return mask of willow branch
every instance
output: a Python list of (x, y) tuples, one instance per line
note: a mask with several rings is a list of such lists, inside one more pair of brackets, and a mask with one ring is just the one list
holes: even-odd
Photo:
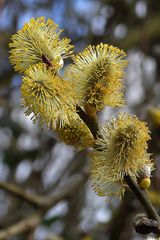
[(6, 182), (0, 182), (0, 189), (2, 189), (6, 191), (14, 196), (19, 198), (35, 206), (41, 207), (43, 204), (43, 200), (41, 196), (30, 194), (32, 193), (28, 193), (25, 191), (20, 187), (14, 184), (13, 184)]
[(147, 195), (147, 192), (145, 190), (141, 190), (134, 180), (128, 175), (124, 176), (124, 178), (125, 181), (134, 193), (139, 201), (141, 203), (145, 210), (149, 218), (156, 220), (159, 224), (160, 222), (160, 218), (156, 211), (152, 205), (150, 200), (149, 199)]
[(17, 223), (1, 231), (0, 232), (0, 240), (5, 240), (12, 236), (14, 236), (36, 228), (42, 221), (44, 215), (48, 209), (52, 207), (57, 203), (62, 200), (65, 199), (75, 192), (79, 186), (80, 187), (87, 180), (89, 175), (87, 170), (84, 169), (81, 173), (77, 174), (76, 174), (71, 177), (51, 196), (43, 197), (45, 196), (33, 196), (28, 193), (27, 193), (22, 189), (12, 184), (6, 183), (1, 183), (0, 181), (0, 187), (13, 195), (22, 199), (27, 202), (37, 206), (39, 209), (36, 213), (24, 219), (23, 219)]
[[(155, 220), (160, 224), (160, 218), (156, 211), (152, 205), (150, 200), (148, 197), (148, 196), (144, 190), (140, 189), (140, 188), (129, 175), (126, 175), (124, 178), (125, 181), (136, 196), (137, 198), (144, 208), (148, 216), (149, 217)], [(97, 138), (98, 130), (98, 124), (94, 122), (92, 122), (92, 119), (88, 117), (86, 113), (79, 107), (77, 107), (77, 112), (81, 118), (86, 124), (92, 133), (95, 139)]]
[(48, 209), (54, 205), (61, 200), (66, 198), (71, 194), (82, 184), (88, 179), (88, 173), (85, 169), (78, 174), (75, 174), (67, 180), (65, 182), (57, 191), (56, 190), (52, 196), (41, 196), (35, 195), (28, 193), (21, 188), (13, 184), (12, 184), (5, 182), (0, 182), (0, 188), (6, 191), (14, 196), (19, 198), (33, 205), (34, 206), (44, 209)]
[(0, 231), (0, 240), (5, 240), (12, 236), (18, 235), (22, 233), (27, 232), (34, 229), (41, 223), (42, 219), (42, 215), (39, 213), (35, 213), (37, 214), (34, 214), (22, 220), (15, 224), (14, 224), (11, 226), (5, 229)]

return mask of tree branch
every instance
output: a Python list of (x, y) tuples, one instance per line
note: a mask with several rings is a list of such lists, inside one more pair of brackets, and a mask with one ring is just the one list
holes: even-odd
[(81, 173), (77, 174), (74, 175), (67, 180), (53, 195), (49, 197), (39, 196), (34, 196), (30, 194), (25, 192), (24, 190), (17, 186), (9, 183), (4, 183), (0, 182), (0, 187), (13, 195), (20, 198), (29, 203), (39, 208), (36, 213), (30, 216), (25, 219), (23, 219), (19, 222), (1, 231), (0, 232), (0, 240), (4, 240), (8, 238), (36, 228), (41, 222), (43, 218), (44, 213), (50, 208), (60, 201), (68, 197), (79, 187), (87, 180), (89, 175), (88, 173), (89, 172), (84, 169)]
[(145, 190), (141, 190), (134, 180), (128, 175), (123, 177), (125, 181), (134, 193), (144, 208), (149, 218), (156, 220), (159, 224), (160, 222), (160, 218), (156, 211), (152, 205), (151, 202), (148, 197)]
[(31, 204), (34, 206), (44, 209), (48, 209), (54, 205), (61, 200), (67, 197), (77, 188), (87, 180), (89, 175), (88, 173), (89, 172), (84, 169), (79, 174), (75, 174), (67, 180), (65, 182), (52, 196), (41, 196), (35, 195), (28, 193), (21, 188), (13, 184), (12, 184), (5, 182), (0, 182), (0, 188), (17, 197), (18, 197)]
[(44, 216), (39, 213), (35, 213), (37, 214), (34, 214), (26, 218), (15, 224), (14, 224), (11, 226), (1, 231), (0, 232), (0, 240), (5, 240), (12, 236), (18, 235), (20, 234), (36, 228), (41, 222), (42, 220), (42, 216)]
[(21, 188), (16, 185), (6, 182), (0, 182), (0, 188), (6, 191), (14, 196), (15, 196), (35, 206), (41, 207), (43, 204), (43, 198), (37, 195), (35, 195), (28, 193)]

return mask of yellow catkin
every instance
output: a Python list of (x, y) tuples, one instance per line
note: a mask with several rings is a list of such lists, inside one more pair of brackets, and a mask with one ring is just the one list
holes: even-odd
[(91, 155), (91, 176), (93, 187), (98, 194), (107, 197), (116, 195), (120, 197), (124, 194), (123, 179), (124, 175), (129, 175), (136, 180), (138, 176), (139, 172), (145, 165), (152, 164), (150, 160), (150, 154), (147, 153), (147, 142), (150, 138), (148, 129), (145, 123), (139, 120), (136, 116), (132, 116), (126, 113), (120, 113), (117, 119), (113, 119), (105, 124), (100, 130), (99, 137), (96, 141), (96, 145), (94, 150)]
[(40, 63), (29, 67), (26, 71), (23, 79), (21, 88), (22, 102), (26, 109), (26, 114), (28, 115), (33, 114), (32, 118), (34, 122), (38, 121), (40, 125), (45, 124), (49, 127), (55, 128), (57, 125), (61, 127), (65, 124), (70, 122), (72, 120), (75, 109), (75, 102), (74, 93), (71, 88), (68, 84), (68, 82), (64, 80), (57, 76), (56, 72), (52, 69), (48, 69), (45, 64)]
[(76, 147), (80, 147), (84, 148), (85, 147), (89, 147), (93, 146), (94, 142), (94, 139), (90, 131), (84, 122), (80, 119), (78, 115), (75, 114), (73, 117), (72, 121), (69, 124), (65, 124), (63, 127), (59, 128), (57, 127), (56, 131), (60, 139), (61, 140), (65, 142), (66, 144), (75, 146)]
[(70, 39), (64, 38), (60, 39), (60, 35), (62, 30), (58, 29), (58, 25), (54, 23), (51, 19), (45, 20), (44, 16), (36, 19), (32, 18), (29, 22), (24, 25), (22, 29), (12, 36), (12, 41), (9, 45), (10, 49), (10, 62), (14, 67), (16, 71), (23, 73), (29, 66), (40, 62), (44, 62), (50, 65), (58, 67), (62, 67), (63, 63), (63, 59), (71, 55), (73, 47), (70, 43)]
[(124, 59), (126, 55), (123, 51), (115, 47), (105, 44), (101, 43), (95, 47), (90, 45), (84, 49), (81, 53), (77, 54), (73, 59), (74, 63), (68, 66), (65, 73), (65, 77), (71, 81), (75, 87), (76, 94), (80, 104), (87, 107), (87, 109), (91, 108), (92, 116), (96, 110), (101, 110), (106, 105), (113, 107), (121, 106), (124, 104), (123, 97), (123, 89), (124, 91), (123, 82), (124, 68), (127, 64), (127, 61)]

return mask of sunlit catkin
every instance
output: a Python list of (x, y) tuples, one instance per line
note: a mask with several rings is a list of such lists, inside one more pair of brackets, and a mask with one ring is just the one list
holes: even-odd
[(120, 197), (124, 192), (123, 183), (123, 179), (125, 175), (129, 175), (136, 180), (139, 174), (139, 170), (143, 168), (146, 164), (151, 164), (150, 159), (150, 154), (147, 153), (147, 142), (150, 138), (148, 129), (145, 123), (139, 120), (136, 116), (132, 116), (126, 113), (120, 113), (117, 118), (107, 122), (101, 129), (99, 133), (99, 137), (96, 141), (96, 145), (94, 150), (91, 156), (91, 175), (93, 187), (98, 194), (107, 197), (117, 195)]
[(63, 125), (70, 122), (72, 120), (72, 116), (75, 109), (74, 94), (66, 81), (58, 77), (53, 69), (48, 69), (45, 64), (40, 63), (29, 67), (26, 71), (22, 83), (21, 90), (22, 98), (22, 102), (26, 109), (26, 114), (28, 115), (33, 114), (32, 118), (34, 122), (38, 121), (41, 125), (45, 123), (48, 127), (53, 127), (54, 129), (57, 125), (61, 127)]
[(10, 49), (10, 62), (14, 67), (16, 71), (23, 72), (31, 65), (41, 62), (45, 62), (48, 66), (53, 67), (59, 68), (63, 66), (63, 59), (71, 55), (73, 46), (70, 44), (70, 40), (66, 38), (60, 39), (60, 35), (62, 30), (58, 29), (58, 25), (53, 21), (49, 19), (46, 21), (44, 17), (40, 17), (36, 19), (32, 18), (29, 22), (24, 25), (22, 29), (12, 36), (12, 41), (9, 45)]
[(122, 79), (124, 74), (124, 68), (127, 64), (127, 61), (124, 59), (126, 55), (123, 51), (115, 47), (104, 44), (101, 43), (95, 47), (90, 45), (84, 49), (81, 53), (77, 54), (73, 59), (74, 63), (70, 65), (67, 69), (65, 73), (66, 78), (72, 81), (76, 91), (77, 97), (79, 101), (80, 105), (84, 105), (88, 109), (91, 111), (101, 110), (106, 105), (113, 107), (117, 107), (123, 105), (124, 102), (123, 97), (123, 92), (124, 88)]

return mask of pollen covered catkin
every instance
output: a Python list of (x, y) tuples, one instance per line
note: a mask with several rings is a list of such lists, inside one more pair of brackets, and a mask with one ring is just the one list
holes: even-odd
[(29, 67), (25, 72), (25, 76), (23, 76), (22, 85), (21, 87), (22, 103), (26, 109), (25, 113), (28, 115), (33, 114), (32, 118), (34, 122), (38, 121), (40, 125), (46, 124), (49, 127), (56, 128), (57, 124), (61, 127), (65, 124), (69, 124), (73, 117), (73, 113), (75, 112), (75, 95), (69, 83), (58, 76), (57, 75), (55, 70), (51, 68), (48, 69), (46, 65), (42, 63), (39, 63)]
[(13, 35), (11, 39), (13, 41), (9, 44), (10, 50), (10, 62), (14, 67), (16, 71), (22, 73), (31, 65), (38, 63), (43, 63), (41, 62), (47, 63), (54, 68), (61, 68), (63, 65), (63, 59), (69, 56), (71, 56), (73, 47), (70, 43), (70, 39), (64, 38), (60, 39), (60, 35), (62, 30), (58, 29), (58, 25), (54, 23), (52, 19), (45, 20), (45, 17), (40, 17), (36, 19), (33, 18), (20, 29), (17, 33)]
[(124, 68), (127, 64), (127, 61), (124, 59), (126, 55), (123, 51), (117, 48), (110, 45), (101, 43), (100, 45), (94, 46), (89, 45), (80, 53), (73, 57), (73, 63), (67, 67), (65, 72), (65, 76), (68, 80), (72, 81), (75, 88), (77, 99), (79, 100), (79, 104), (93, 111), (92, 109), (98, 110), (102, 110), (106, 104), (107, 105), (113, 107), (118, 107), (124, 105), (123, 94), (124, 88), (123, 84)]
[(94, 139), (92, 134), (89, 129), (86, 125), (79, 117), (76, 113), (73, 117), (72, 121), (70, 121), (68, 125), (67, 122), (65, 125), (59, 128), (57, 126), (56, 131), (60, 139), (61, 140), (65, 142), (66, 144), (75, 146), (76, 147), (83, 147), (81, 148), (88, 147), (92, 147), (94, 143)]
[(135, 180), (137, 179), (140, 169), (147, 165), (152, 165), (150, 158), (150, 154), (147, 151), (147, 142), (150, 138), (149, 134), (149, 130), (145, 123), (141, 121), (135, 116), (130, 115), (127, 113), (120, 113), (116, 119), (114, 118), (102, 126), (99, 133), (99, 137), (96, 141), (94, 150), (91, 154), (91, 176), (93, 187), (98, 194), (107, 197), (117, 195), (120, 197), (122, 196), (124, 191), (123, 184), (123, 179), (125, 175), (129, 175)]

